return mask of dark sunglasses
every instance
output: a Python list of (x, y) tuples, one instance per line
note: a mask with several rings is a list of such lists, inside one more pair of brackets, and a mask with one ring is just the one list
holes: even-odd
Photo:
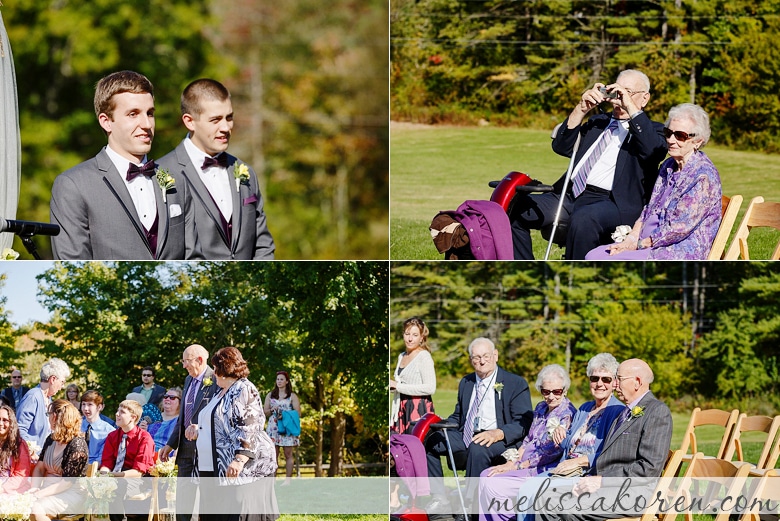
[(696, 136), (696, 134), (689, 134), (683, 131), (673, 131), (665, 126), (664, 130), (664, 134), (667, 139), (673, 136), (680, 142), (684, 142), (691, 138)]
[(155, 375), (151, 374), (142, 374), (142, 377), (152, 377)]
[(165, 395), (164, 394), (163, 399), (167, 399), (174, 400), (172, 399), (180, 400), (180, 397), (173, 395)]
[(603, 383), (608, 384), (612, 383), (613, 379), (612, 377), (608, 376), (596, 376), (594, 375), (589, 377), (591, 383), (598, 383), (600, 379)]
[(563, 393), (563, 389), (555, 389), (553, 390), (541, 389), (541, 394), (546, 397), (552, 394), (557, 397), (557, 396), (561, 396)]

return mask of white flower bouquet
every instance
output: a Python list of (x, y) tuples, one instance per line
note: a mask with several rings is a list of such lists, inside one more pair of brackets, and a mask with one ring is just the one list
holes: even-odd
[(109, 506), (115, 495), (118, 486), (115, 478), (108, 475), (98, 475), (93, 477), (79, 478), (78, 483), (87, 494), (85, 502), (85, 510), (95, 515), (109, 514)]
[(0, 520), (7, 521), (27, 521), (31, 514), (32, 505), (35, 500), (34, 496), (28, 493), (18, 494), (11, 494), (3, 495), (2, 501), (0, 501)]

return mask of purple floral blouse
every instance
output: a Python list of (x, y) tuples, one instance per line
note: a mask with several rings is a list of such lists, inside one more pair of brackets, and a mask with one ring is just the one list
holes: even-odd
[(678, 171), (676, 161), (670, 157), (662, 164), (648, 204), (644, 209), (640, 218), (646, 228), (655, 225), (653, 229), (642, 229), (641, 237), (651, 236), (653, 245), (649, 253), (649, 259), (678, 260), (689, 260), (706, 259), (710, 250), (721, 221), (722, 205), (722, 189), (718, 171), (709, 158), (702, 151), (693, 153), (682, 169)]
[(576, 410), (568, 398), (564, 397), (560, 405), (550, 411), (547, 404), (544, 400), (535, 407), (532, 423), (528, 434), (519, 449), (524, 451), (519, 462), (529, 461), (528, 475), (533, 475), (543, 472), (557, 464), (563, 451), (562, 447), (554, 443), (548, 432), (548, 426), (561, 425), (568, 431), (571, 422)]

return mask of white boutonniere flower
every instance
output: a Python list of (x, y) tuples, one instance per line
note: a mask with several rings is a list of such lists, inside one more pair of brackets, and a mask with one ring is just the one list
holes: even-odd
[(619, 225), (616, 229), (612, 234), (611, 237), (614, 242), (619, 243), (623, 242), (633, 229), (629, 225)]
[(503, 388), (504, 388), (504, 384), (500, 382), (496, 383), (495, 383), (493, 387), (496, 393), (497, 391), (498, 395), (499, 400), (501, 400), (501, 396)]
[(17, 260), (20, 255), (19, 253), (11, 248), (4, 248), (0, 254), (0, 260)]
[(205, 378), (204, 377), (203, 383), (202, 383), (204, 387), (207, 387), (212, 385), (213, 384), (213, 380), (209, 377)]
[(509, 448), (502, 453), (502, 456), (508, 461), (517, 461), (520, 457), (520, 455), (518, 449), (514, 448)]
[(250, 177), (249, 172), (248, 166), (243, 163), (237, 163), (234, 167), (233, 175), (235, 179), (237, 192), (239, 191), (240, 184), (244, 181), (248, 181)]
[(157, 182), (161, 189), (163, 197), (163, 201), (166, 202), (166, 195), (167, 191), (175, 186), (175, 180), (166, 169), (162, 168), (158, 168), (155, 175)]

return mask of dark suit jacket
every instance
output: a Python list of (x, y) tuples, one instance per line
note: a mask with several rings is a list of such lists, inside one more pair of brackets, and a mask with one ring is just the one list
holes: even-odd
[[(182, 396), (182, 401), (180, 405), (180, 413), (176, 424), (168, 440), (167, 445), (173, 449), (176, 450), (187, 441), (183, 435), (187, 426), (183, 426), (185, 410), (185, 402), (188, 391), (193, 379), (189, 374), (186, 378)], [(219, 390), (214, 373), (212, 368), (207, 367), (204, 374), (203, 380), (211, 379), (212, 382), (210, 386), (202, 385), (196, 394), (195, 403), (193, 410), (192, 422), (197, 422), (197, 416), (200, 411)], [(181, 452), (177, 451), (177, 460), (180, 453)]]
[[(15, 402), (13, 396), (12, 388), (9, 386), (2, 392), (1, 396), (5, 398), (8, 402), (11, 408), (15, 409)], [(29, 387), (25, 386), (21, 386), (22, 393), (22, 397), (29, 391)]]
[[(629, 121), (629, 133), (623, 143), (618, 156), (612, 190), (614, 201), (620, 213), (622, 222), (633, 225), (648, 201), (657, 177), (659, 166), (667, 154), (668, 146), (663, 133), (663, 124), (651, 121), (645, 112), (642, 112)], [(568, 119), (564, 121), (552, 143), (553, 150), (561, 156), (571, 157), (578, 133), (582, 136), (574, 164), (576, 165), (584, 154), (609, 125), (611, 114), (599, 114), (590, 118), (580, 126), (573, 129), (567, 129)], [(558, 194), (562, 189), (564, 177), (555, 182)]]
[(596, 475), (608, 477), (657, 477), (662, 474), (669, 451), (672, 433), (672, 418), (668, 407), (648, 392), (637, 405), (644, 408), (643, 415), (623, 422), (619, 427), (615, 428), (616, 420), (602, 447), (602, 451), (596, 461)]
[[(148, 402), (155, 405), (159, 405), (163, 398), (167, 390), (166, 388), (155, 383)], [(133, 388), (132, 392), (141, 393), (144, 385), (140, 385)]]
[(249, 180), (241, 183), (238, 190), (235, 189), (235, 180), (232, 173), (238, 161), (236, 157), (228, 154), (228, 162), (227, 173), (230, 178), (233, 199), (232, 230), (230, 241), (223, 229), (218, 208), (200, 177), (197, 167), (192, 163), (183, 142), (159, 160), (159, 164), (166, 168), (178, 178), (184, 178), (190, 186), (190, 194), (193, 200), (195, 222), (201, 247), (205, 258), (211, 260), (258, 260), (274, 258), (275, 245), (267, 226), (263, 198), (260, 192), (255, 172), (249, 167)]
[[(533, 419), (533, 410), (531, 402), (529, 386), (524, 378), (506, 371), (498, 366), (495, 384), (502, 383), (504, 386), (499, 396), (497, 391), (493, 390), (496, 394), (495, 398), (497, 427), (503, 431), (505, 437), (504, 441), (507, 446), (514, 445), (520, 442), (525, 438)], [(470, 401), (476, 382), (476, 376), (474, 372), (461, 379), (458, 391), (458, 396), (455, 410), (448, 420), (458, 424), (458, 430), (463, 431), (464, 425), (469, 408)]]
[(51, 222), (61, 227), (60, 234), (52, 237), (52, 250), (55, 259), (70, 260), (166, 260), (203, 258), (198, 244), (194, 221), (194, 211), (190, 201), (187, 184), (174, 172), (170, 172), (176, 182), (174, 187), (168, 190), (164, 201), (159, 187), (155, 185), (158, 220), (158, 235), (156, 256), (152, 252), (129, 192), (104, 148), (94, 157), (60, 174), (54, 181), (50, 205)]

